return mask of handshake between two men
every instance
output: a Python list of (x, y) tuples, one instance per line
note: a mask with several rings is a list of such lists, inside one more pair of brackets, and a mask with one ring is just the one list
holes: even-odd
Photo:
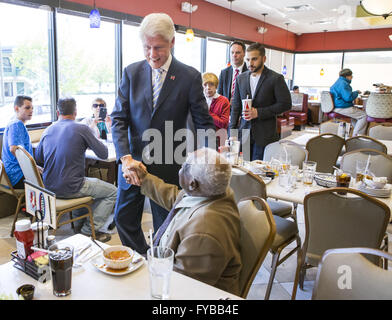
[(127, 183), (135, 185), (140, 186), (144, 178), (148, 172), (145, 166), (142, 162), (133, 159), (131, 155), (127, 155), (121, 158), (122, 164), (122, 170), (123, 176)]

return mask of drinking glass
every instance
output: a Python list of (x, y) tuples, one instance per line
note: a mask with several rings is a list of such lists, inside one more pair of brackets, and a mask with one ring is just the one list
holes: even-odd
[[(338, 187), (343, 187), (348, 188), (350, 184), (351, 179), (351, 175), (342, 171), (338, 171), (336, 175), (337, 188)], [(338, 192), (338, 194), (344, 195), (347, 193), (345, 192)]]
[(147, 256), (149, 272), (150, 280), (150, 288), (151, 296), (156, 299), (165, 300), (169, 298), (170, 288), (170, 278), (173, 268), (174, 253), (173, 250), (167, 247), (153, 247), (147, 250)]
[(304, 161), (303, 164), (303, 182), (304, 184), (309, 186), (313, 184), (313, 180), (316, 170), (317, 163), (313, 161)]
[[(367, 173), (366, 171), (367, 161), (361, 160), (356, 160), (356, 181), (357, 183), (362, 181), (364, 177), (365, 177)], [(369, 167), (370, 165), (370, 161), (368, 165)]]
[(64, 243), (56, 243), (49, 247), (49, 260), (52, 278), (53, 288), (53, 294), (58, 297), (66, 296), (71, 293), (72, 274), (73, 258), (74, 249), (71, 245)]

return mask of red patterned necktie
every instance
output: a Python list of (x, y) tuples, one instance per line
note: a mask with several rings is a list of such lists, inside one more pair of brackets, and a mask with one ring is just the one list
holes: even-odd
[(231, 91), (231, 98), (233, 97), (236, 83), (236, 79), (239, 73), (239, 69), (235, 69), (235, 73), (233, 79)]

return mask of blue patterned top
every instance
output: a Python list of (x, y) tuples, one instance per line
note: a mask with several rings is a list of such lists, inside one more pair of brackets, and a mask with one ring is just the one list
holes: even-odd
[(18, 183), (21, 178), (23, 177), (23, 173), (15, 156), (11, 153), (10, 148), (11, 145), (22, 145), (32, 156), (33, 152), (32, 147), (31, 140), (26, 127), (23, 122), (17, 119), (13, 119), (7, 126), (4, 132), (2, 150), (2, 160), (4, 164), (5, 170), (13, 186)]

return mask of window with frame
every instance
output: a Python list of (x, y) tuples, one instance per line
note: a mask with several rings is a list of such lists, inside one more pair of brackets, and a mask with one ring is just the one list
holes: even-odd
[(123, 69), (132, 63), (143, 60), (145, 59), (144, 55), (142, 42), (139, 36), (139, 26), (126, 24), (123, 24), (122, 35), (122, 63)]
[(342, 63), (342, 53), (305, 53), (303, 54), (295, 54), (295, 61), (294, 84), (295, 85), (299, 86), (301, 92), (308, 93), (310, 100), (318, 100), (321, 91), (329, 91), (330, 88), (338, 78)]
[(351, 85), (353, 90), (370, 91), (374, 91), (375, 87), (372, 85), (376, 83), (381, 83), (392, 86), (391, 73), (392, 75), (392, 51), (373, 51), (371, 52), (347, 52), (344, 56), (344, 68), (350, 68), (353, 72), (353, 77)]
[(49, 55), (48, 42), (49, 18), (50, 12), (43, 9), (24, 6), (0, 2), (0, 30), (10, 30), (13, 32), (2, 32), (0, 48), (2, 59), (4, 73), (0, 85), (0, 128), (4, 128), (7, 124), (15, 115), (13, 106), (16, 96), (22, 92), (20, 83), (23, 83), (23, 94), (31, 96), (33, 100), (34, 112), (32, 119), (27, 124), (46, 122), (51, 120), (51, 111), (40, 114), (36, 113), (42, 105), (50, 105), (51, 97), (49, 77)]
[(181, 62), (191, 66), (202, 72), (201, 67), (201, 48), (202, 38), (195, 36), (193, 42), (187, 42), (186, 39), (185, 34), (176, 32), (175, 36), (174, 57)]
[(207, 41), (206, 62), (206, 72), (212, 72), (219, 77), (221, 70), (226, 68), (228, 63), (231, 59), (228, 59), (228, 47), (229, 43), (228, 42), (210, 39), (208, 37)]
[(78, 118), (87, 117), (92, 117), (92, 103), (97, 98), (103, 99), (106, 103), (109, 115), (113, 108), (115, 100), (115, 27), (114, 23), (101, 20), (100, 28), (90, 28), (88, 16), (82, 17), (64, 13), (57, 14), (58, 68), (59, 98), (64, 97), (73, 97), (77, 103), (77, 108)]

